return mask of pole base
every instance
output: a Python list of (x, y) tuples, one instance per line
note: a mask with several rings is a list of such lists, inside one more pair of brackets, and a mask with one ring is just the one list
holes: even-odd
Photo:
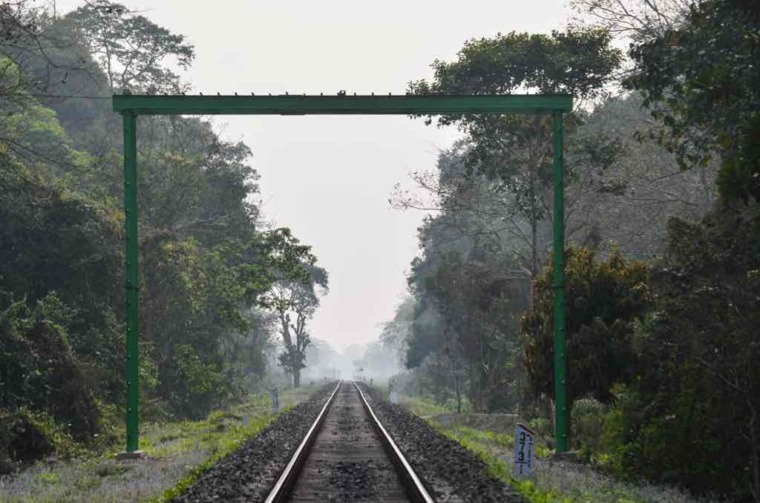
[(147, 454), (141, 450), (130, 452), (125, 451), (119, 452), (116, 456), (116, 461), (133, 460), (143, 460), (148, 458)]
[(556, 452), (550, 455), (549, 458), (554, 461), (566, 461), (574, 463), (580, 463), (580, 456), (579, 452), (574, 450), (562, 452)]

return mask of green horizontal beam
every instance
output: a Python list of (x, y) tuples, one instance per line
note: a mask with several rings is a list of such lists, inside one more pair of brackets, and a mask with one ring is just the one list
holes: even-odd
[(471, 95), (463, 96), (441, 95), (425, 95), (351, 96), (345, 95), (331, 96), (301, 95), (253, 96), (219, 95), (215, 96), (189, 95), (182, 96), (138, 95), (113, 95), (113, 109), (119, 113), (129, 112), (136, 115), (357, 115), (440, 115), (506, 113), (548, 113), (556, 111), (571, 111), (573, 98), (569, 95)]

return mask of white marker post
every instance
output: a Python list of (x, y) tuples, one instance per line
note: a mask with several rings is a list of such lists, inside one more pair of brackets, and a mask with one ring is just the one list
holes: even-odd
[(518, 423), (515, 430), (514, 451), (514, 468), (513, 473), (516, 478), (526, 478), (532, 476), (534, 465), (534, 432), (524, 425)]
[(389, 401), (393, 404), (398, 404), (398, 394), (394, 387), (392, 383), (389, 383)]

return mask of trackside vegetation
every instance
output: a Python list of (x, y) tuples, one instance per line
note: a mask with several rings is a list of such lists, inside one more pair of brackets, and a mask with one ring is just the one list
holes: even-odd
[(536, 446), (537, 467), (534, 476), (528, 479), (517, 479), (512, 474), (512, 465), (514, 438), (511, 433), (502, 433), (493, 430), (508, 431), (517, 419), (507, 420), (495, 413), (490, 418), (481, 417), (477, 427), (462, 426), (458, 420), (465, 419), (449, 408), (431, 405), (426, 398), (405, 397), (401, 405), (414, 413), (423, 417), (442, 434), (458, 442), (476, 455), (488, 465), (490, 474), (515, 488), (519, 493), (532, 503), (607, 502), (611, 503), (628, 502), (633, 503), (657, 501), (676, 503), (723, 501), (711, 498), (696, 498), (691, 494), (666, 485), (623, 481), (602, 472), (587, 464), (553, 458), (553, 453), (542, 440)]
[[(570, 0), (575, 18), (548, 33), (505, 31), (467, 40), (456, 55), (408, 77), (407, 99), (433, 95), (571, 94), (576, 108), (564, 115), (567, 360), (571, 431), (569, 455), (554, 453), (554, 286), (552, 282), (553, 118), (537, 114), (446, 115), (414, 118), (432, 126), (455, 126), (461, 135), (431, 166), (398, 183), (389, 200), (394, 209), (428, 211), (418, 230), (419, 249), (407, 269), (407, 293), (370, 348), (343, 354), (358, 376), (392, 389), (406, 407), (482, 458), (495, 476), (516, 487), (530, 502), (760, 502), (760, 60), (760, 3), (756, 0)], [(141, 446), (150, 457), (142, 463), (117, 462), (113, 456), (124, 448), (124, 229), (122, 120), (112, 109), (112, 94), (170, 95), (194, 92), (177, 73), (192, 66), (196, 52), (189, 39), (112, 0), (89, 0), (65, 15), (56, 11), (54, 2), (0, 1), (0, 501), (164, 501), (191, 485), (207, 468), (271, 421), (270, 388), (280, 387), (283, 407), (304, 400), (310, 390), (300, 384), (319, 378), (310, 365), (337, 379), (339, 354), (310, 336), (311, 321), (331, 283), (313, 250), (285, 225), (265, 219), (252, 148), (244, 143), (226, 140), (206, 118), (181, 116), (144, 116), (139, 119), (138, 219)], [(528, 424), (538, 435), (538, 466), (532, 480), (511, 477), (512, 433), (518, 421)]]
[[(215, 462), (238, 448), (241, 443), (257, 433), (276, 417), (272, 412), (271, 399), (267, 394), (253, 395), (245, 403), (211, 413), (208, 417), (195, 421), (173, 421), (149, 422), (143, 425), (142, 448), (150, 458), (140, 462), (118, 462), (113, 455), (122, 448), (118, 444), (100, 455), (80, 449), (71, 460), (59, 459), (37, 465), (14, 477), (0, 478), (0, 502), (111, 501), (166, 501), (190, 485)], [(309, 397), (316, 387), (303, 387), (297, 390), (286, 390), (281, 398), (281, 413)]]
[[(518, 483), (534, 501), (687, 501), (688, 497), (760, 502), (760, 323), (760, 115), (760, 71), (755, 61), (760, 47), (760, 2), (741, 0), (573, 0), (577, 18), (565, 29), (546, 34), (509, 32), (467, 41), (454, 59), (432, 62), (433, 78), (412, 81), (407, 89), (414, 94), (476, 94), (522, 92), (573, 94), (579, 104), (565, 121), (567, 348), (572, 454), (581, 465), (541, 462), (535, 482)], [(554, 382), (553, 363), (554, 295), (551, 265), (551, 123), (542, 117), (444, 116), (426, 122), (460, 127), (462, 140), (440, 154), (437, 169), (413, 173), (411, 187), (399, 183), (392, 202), (399, 208), (433, 210), (419, 231), (420, 255), (413, 260), (408, 278), (409, 294), (380, 334), (381, 342), (396, 352), (408, 371), (391, 380), (398, 392), (427, 399), (414, 406), (423, 415), (433, 414), (437, 404), (454, 413), (448, 433), (487, 457), (495, 472), (508, 473), (506, 462), (492, 453), (503, 441), (461, 428), (487, 417), (518, 418), (538, 431), (546, 447), (553, 450)], [(668, 485), (683, 496), (648, 496), (636, 487)], [(550, 482), (560, 467), (597, 480)]]
[[(186, 39), (115, 2), (94, 0), (64, 15), (39, 3), (23, 1), (0, 3), (0, 208), (0, 475), (12, 473), (50, 456), (61, 459), (111, 451), (123, 439), (124, 372), (124, 228), (121, 121), (111, 108), (111, 94), (128, 90), (134, 93), (181, 92), (190, 89), (173, 70), (191, 65), (196, 51)], [(154, 423), (206, 420), (213, 411), (244, 403), (273, 384), (272, 375), (279, 374), (299, 385), (298, 373), (305, 364), (302, 353), (309, 344), (308, 323), (328, 285), (328, 275), (309, 248), (286, 228), (262, 222), (258, 200), (258, 174), (251, 164), (251, 150), (246, 144), (221, 140), (207, 120), (184, 117), (140, 119), (139, 220), (140, 375), (142, 419)], [(289, 334), (289, 319), (298, 320), (297, 349)]]

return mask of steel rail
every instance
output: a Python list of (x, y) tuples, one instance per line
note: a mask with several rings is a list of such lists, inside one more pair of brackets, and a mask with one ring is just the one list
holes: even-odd
[(337, 385), (321, 410), (319, 414), (295, 452), (291, 459), (266, 499), (264, 503), (280, 503), (286, 501), (300, 473), (302, 467), (308, 457), (310, 449), (320, 430), (329, 409), (343, 381), (339, 381)]
[(380, 437), (381, 442), (392, 463), (396, 466), (398, 472), (405, 484), (408, 495), (413, 503), (435, 503), (435, 501), (430, 495), (419, 478), (398, 447), (381, 423), (375, 414), (357, 383), (353, 383), (358, 392), (364, 407), (372, 420), (373, 425)]

